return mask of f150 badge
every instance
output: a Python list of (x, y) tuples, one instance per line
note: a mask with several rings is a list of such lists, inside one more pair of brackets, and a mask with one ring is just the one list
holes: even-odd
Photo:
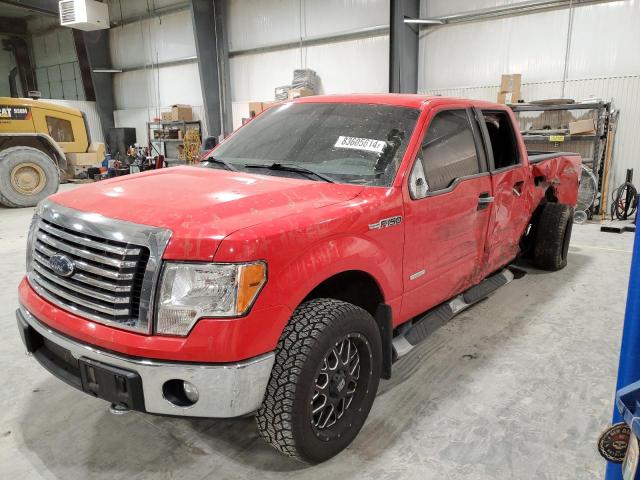
[(379, 220), (379, 221), (373, 224), (369, 224), (368, 226), (370, 230), (387, 228), (398, 225), (402, 222), (402, 216), (395, 216), (391, 217)]

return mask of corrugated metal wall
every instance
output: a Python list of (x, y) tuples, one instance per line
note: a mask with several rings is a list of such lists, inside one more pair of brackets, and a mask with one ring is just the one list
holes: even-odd
[(42, 94), (42, 98), (46, 98), (74, 100), (85, 100), (84, 89), (73, 38), (72, 30), (58, 25), (58, 18), (40, 15), (34, 16), (28, 20), (28, 29), (32, 33), (31, 40), (34, 66), (38, 89)]
[[(315, 70), (320, 78), (319, 93), (388, 92), (388, 63), (389, 47), (388, 34), (369, 38), (341, 41), (306, 47), (235, 56), (230, 59), (232, 100), (238, 102), (274, 100), (274, 88), (291, 82), (294, 69), (303, 67)], [(389, 0), (329, 0), (325, 1), (305, 0), (227, 0), (227, 25), (229, 33), (229, 48), (231, 52), (281, 43), (295, 42), (305, 38), (330, 35), (362, 28), (389, 25)]]
[[(146, 144), (147, 140), (146, 122), (157, 116), (159, 112), (168, 110), (172, 104), (192, 104), (195, 119), (204, 120), (203, 102), (196, 56), (196, 50), (190, 11), (186, 9), (150, 18), (146, 12), (147, 4), (142, 2), (112, 1), (110, 3), (111, 21), (120, 21), (121, 7), (123, 19), (142, 18), (142, 20), (111, 28), (109, 32), (109, 37), (113, 68), (126, 70), (113, 76), (115, 104), (114, 119), (116, 127), (135, 127), (138, 144)], [(182, 2), (163, 1), (154, 3), (155, 9)], [(156, 63), (174, 62), (179, 60), (182, 64), (155, 67)]]
[[(419, 87), (420, 93), (458, 96), (496, 101), (501, 73), (523, 73), (523, 95), (526, 100), (557, 98), (561, 95), (569, 15), (568, 10), (554, 11), (451, 26), (430, 28), (422, 31), (420, 43)], [(636, 168), (636, 184), (640, 178), (640, 140), (637, 133), (640, 127), (640, 27), (640, 0), (621, 1), (575, 8), (570, 48), (565, 96), (576, 100), (591, 97), (613, 100), (620, 113), (619, 126), (615, 145), (612, 186), (624, 182), (626, 168)], [(421, 16), (437, 16), (512, 2), (492, 0), (457, 1), (441, 0), (422, 0)]]

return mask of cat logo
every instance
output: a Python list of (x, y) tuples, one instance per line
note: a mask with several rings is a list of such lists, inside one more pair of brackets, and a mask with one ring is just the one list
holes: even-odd
[(0, 105), (0, 119), (26, 120), (30, 118), (30, 107), (17, 107), (5, 105)]
[(391, 217), (379, 220), (379, 221), (373, 224), (369, 224), (368, 226), (370, 230), (381, 229), (390, 227), (398, 225), (402, 222), (402, 216), (395, 216)]

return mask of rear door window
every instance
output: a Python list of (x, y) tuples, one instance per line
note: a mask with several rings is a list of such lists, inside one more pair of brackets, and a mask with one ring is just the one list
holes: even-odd
[(490, 144), (486, 149), (492, 154), (493, 160), (493, 169), (496, 170), (520, 164), (520, 158), (516, 140), (516, 137), (510, 117), (505, 111), (494, 111), (482, 110), (486, 132), (485, 141)]

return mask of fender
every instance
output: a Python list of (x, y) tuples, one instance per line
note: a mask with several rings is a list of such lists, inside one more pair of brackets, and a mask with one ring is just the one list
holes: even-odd
[(57, 164), (59, 168), (67, 169), (67, 162), (65, 153), (50, 135), (43, 133), (31, 133), (27, 132), (25, 133), (0, 133), (0, 138), (9, 139), (18, 139), (24, 137), (38, 140), (48, 148), (57, 158)]
[[(391, 278), (392, 272), (401, 270), (389, 266), (390, 260), (387, 254), (374, 242), (364, 237), (353, 235), (345, 235), (322, 240), (315, 244), (295, 257), (277, 273), (278, 277), (277, 284), (278, 294), (286, 298), (286, 305), (292, 309), (296, 308), (313, 289), (332, 276), (348, 271), (360, 271), (372, 277), (378, 286), (386, 303), (390, 303), (396, 298), (400, 296), (399, 290), (393, 287), (401, 278)], [(349, 255), (348, 252), (358, 252), (357, 256)]]
[(540, 197), (534, 205), (538, 204), (544, 197), (549, 186), (551, 187), (554, 195), (559, 203), (576, 206), (578, 189), (566, 188), (557, 189), (557, 185), (569, 185), (572, 183), (579, 183), (581, 175), (581, 158), (576, 154), (566, 153), (561, 153), (553, 155), (549, 160), (539, 163), (531, 163), (531, 169), (532, 175), (538, 182), (536, 195)]

